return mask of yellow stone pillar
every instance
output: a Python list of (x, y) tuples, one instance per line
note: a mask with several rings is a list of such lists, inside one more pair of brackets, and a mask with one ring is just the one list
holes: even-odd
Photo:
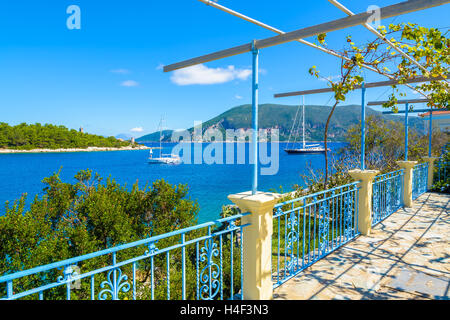
[(242, 224), (252, 224), (243, 229), (243, 237), (244, 263), (243, 268), (244, 290), (243, 295), (245, 300), (268, 300), (272, 299), (273, 295), (272, 272), (271, 268), (272, 248), (271, 244), (272, 240), (273, 226), (273, 209), (281, 195), (273, 193), (267, 193), (259, 192), (253, 196), (250, 191), (237, 194), (229, 195), (228, 198), (239, 207), (242, 212), (249, 212), (252, 214), (242, 218)]
[(400, 167), (400, 168), (404, 169), (404, 184), (403, 182), (404, 195), (403, 193), (404, 206), (409, 208), (412, 207), (412, 182), (413, 170), (414, 166), (419, 162), (416, 161), (397, 161), (397, 163)]
[(349, 173), (352, 178), (357, 181), (361, 181), (360, 185), (359, 194), (359, 205), (358, 224), (358, 228), (359, 232), (363, 235), (370, 235), (372, 223), (372, 195), (373, 187), (372, 183), (376, 175), (380, 172), (376, 170), (362, 170), (356, 169), (354, 170), (350, 170)]
[(430, 190), (433, 185), (434, 173), (434, 162), (439, 158), (433, 157), (424, 157), (424, 160), (428, 162), (428, 188), (426, 189)]

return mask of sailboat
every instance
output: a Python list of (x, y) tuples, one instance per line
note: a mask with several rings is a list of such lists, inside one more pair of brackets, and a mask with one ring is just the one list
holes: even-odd
[[(291, 136), (292, 136), (293, 130), (295, 126), (298, 112), (298, 109), (295, 117), (293, 126), (291, 130), (286, 149), (283, 150), (289, 154), (320, 154), (325, 153), (325, 148), (322, 147), (318, 144), (306, 145), (305, 136), (305, 108), (304, 97), (303, 95), (302, 114), (302, 129), (303, 133), (302, 144), (302, 148), (295, 148), (295, 145), (291, 148), (289, 148)], [(296, 138), (294, 142), (294, 145), (295, 144)], [(330, 151), (330, 149), (327, 150)]]
[[(170, 154), (163, 154), (162, 151), (162, 140), (163, 138), (162, 133), (162, 129), (163, 119), (162, 117), (159, 124), (160, 134), (160, 139), (159, 137), (160, 146), (158, 147), (154, 147), (150, 148), (148, 162), (150, 164), (177, 164), (181, 163), (181, 159), (178, 155)], [(159, 150), (159, 157), (154, 157), (153, 150)]]

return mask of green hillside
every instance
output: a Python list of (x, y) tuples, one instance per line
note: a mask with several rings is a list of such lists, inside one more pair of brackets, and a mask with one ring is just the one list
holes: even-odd
[(42, 149), (40, 148), (51, 149), (83, 148), (92, 147), (120, 147), (129, 146), (131, 142), (120, 141), (113, 137), (106, 138), (102, 136), (84, 133), (78, 131), (73, 129), (71, 130), (63, 126), (57, 126), (49, 124), (42, 125), (38, 123), (36, 124), (29, 124), (23, 123), (15, 126), (11, 126), (6, 123), (0, 122), (0, 148), (9, 149), (29, 150), (34, 149)]
[(143, 136), (135, 140), (138, 142), (159, 142), (160, 138), (160, 136), (162, 137), (161, 141), (170, 141), (173, 130), (163, 130), (161, 136), (159, 131)]
[[(259, 106), (259, 125), (261, 129), (276, 128), (280, 130), (280, 140), (285, 141), (288, 139), (298, 107), (290, 105), (264, 104)], [(222, 131), (229, 129), (251, 128), (251, 105), (242, 105), (233, 108), (203, 123), (203, 130), (210, 128), (217, 128)], [(345, 133), (351, 126), (357, 124), (360, 120), (361, 107), (356, 105), (350, 105), (346, 106), (338, 106), (335, 111), (331, 120), (329, 131), (329, 139), (332, 141), (343, 141)], [(305, 121), (306, 139), (309, 141), (322, 141), (323, 137), (326, 120), (332, 107), (325, 106), (307, 105), (305, 109)], [(380, 112), (367, 107), (367, 116), (372, 115), (378, 115), (387, 120), (404, 121), (404, 117), (393, 115), (384, 115)], [(410, 117), (410, 124), (412, 128), (423, 131), (423, 120), (417, 117)], [(138, 138), (137, 142), (145, 142), (158, 141), (159, 137), (159, 132)], [(163, 141), (170, 141), (170, 131), (165, 131)], [(297, 125), (301, 118), (301, 110), (300, 108)], [(298, 132), (301, 133), (301, 122), (298, 128)]]

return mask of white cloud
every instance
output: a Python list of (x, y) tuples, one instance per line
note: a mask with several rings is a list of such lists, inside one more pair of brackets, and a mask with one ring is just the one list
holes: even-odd
[(226, 68), (210, 68), (202, 64), (194, 66), (184, 69), (176, 70), (171, 77), (171, 81), (176, 84), (181, 86), (198, 84), (201, 85), (207, 85), (224, 83), (232, 81), (236, 79), (241, 80), (247, 80), (251, 75), (252, 71), (249, 69), (237, 69), (233, 66), (229, 66)]
[(243, 97), (239, 95), (237, 95), (236, 93), (235, 98), (239, 100), (243, 99)]
[(126, 87), (135, 87), (139, 85), (139, 83), (133, 80), (125, 80), (127, 81), (123, 81), (120, 85)]
[(130, 129), (131, 132), (142, 132), (145, 130), (141, 127), (138, 127)]
[(164, 64), (160, 63), (156, 68), (156, 70), (163, 70), (164, 66)]
[(129, 70), (125, 69), (115, 69), (110, 71), (111, 73), (122, 74), (129, 74), (130, 72)]

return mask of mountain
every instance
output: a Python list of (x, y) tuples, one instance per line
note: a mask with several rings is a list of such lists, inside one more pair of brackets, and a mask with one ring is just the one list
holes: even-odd
[[(263, 104), (259, 106), (259, 127), (262, 129), (279, 129), (281, 141), (287, 141), (292, 128), (294, 119), (299, 106), (272, 104)], [(251, 128), (251, 105), (248, 104), (235, 107), (203, 123), (203, 132), (209, 128), (216, 128), (223, 132), (227, 129), (246, 129)], [(331, 119), (329, 127), (329, 141), (343, 141), (345, 132), (352, 126), (360, 122), (361, 106), (355, 105), (337, 106)], [(307, 141), (322, 141), (327, 118), (331, 110), (330, 106), (307, 105), (305, 109), (305, 129)], [(393, 120), (403, 123), (405, 117), (396, 115), (384, 115), (380, 112), (367, 107), (366, 112), (366, 117), (373, 115), (377, 115), (387, 120)], [(409, 117), (409, 126), (423, 133), (424, 128), (423, 119), (416, 117)], [(146, 142), (159, 141), (159, 131), (136, 139), (139, 142)], [(294, 132), (297, 131), (301, 134), (301, 107), (297, 117), (297, 124)], [(165, 130), (163, 141), (170, 141), (171, 134), (171, 130)], [(188, 129), (192, 132), (193, 128)]]
[(124, 133), (122, 133), (115, 136), (116, 139), (121, 139), (127, 141), (125, 140), (129, 140), (133, 137), (131, 135)]
[[(158, 131), (153, 133), (145, 135), (137, 139), (136, 138), (136, 142), (142, 143), (153, 142), (159, 142), (160, 138), (160, 131)], [(173, 130), (163, 130), (161, 135), (162, 141), (166, 141), (166, 142), (171, 140), (171, 138)]]

